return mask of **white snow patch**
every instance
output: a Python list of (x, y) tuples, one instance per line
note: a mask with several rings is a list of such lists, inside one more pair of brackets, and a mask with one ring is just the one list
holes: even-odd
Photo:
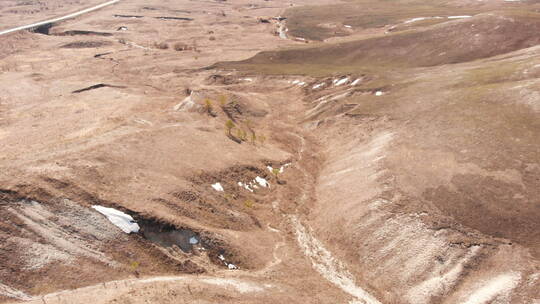
[(268, 187), (270, 186), (266, 179), (265, 179), (261, 177), (257, 176), (255, 179), (255, 180), (260, 186), (264, 187)]
[(415, 22), (425, 20), (429, 18), (425, 17), (416, 17), (418, 18), (413, 18), (408, 20), (404, 22), (406, 24)]
[(192, 93), (188, 96), (186, 98), (176, 105), (175, 105), (173, 109), (176, 111), (185, 110), (192, 108), (194, 105), (195, 107), (195, 103), (192, 98), (193, 92), (190, 92)]
[(241, 188), (242, 187), (251, 192), (253, 192), (253, 191), (248, 184), (245, 184), (241, 182), (238, 182), (238, 184)]
[(414, 23), (414, 22), (426, 20), (431, 19), (441, 19), (444, 17), (436, 16), (434, 17), (419, 17), (410, 19), (404, 22), (404, 24)]
[(352, 26), (350, 25), (344, 25), (344, 27), (348, 28), (352, 28)]
[(353, 86), (357, 85), (361, 80), (361, 78), (357, 78), (357, 79), (353, 81), (350, 85)]
[(339, 79), (339, 80), (335, 82), (335, 86), (339, 86), (344, 84), (349, 81), (349, 77), (345, 77), (341, 79)]
[(280, 24), (278, 30), (279, 37), (282, 39), (288, 39), (286, 32), (289, 30), (285, 27), (285, 25), (284, 24)]
[(131, 216), (121, 211), (111, 208), (101, 206), (95, 205), (91, 207), (107, 217), (110, 222), (119, 228), (124, 232), (128, 234), (132, 232), (134, 233), (138, 233), (140, 228), (138, 224), (134, 220)]
[(381, 91), (376, 91), (375, 94), (375, 96), (382, 96), (384, 93)]
[(251, 78), (242, 78), (241, 80), (244, 81), (251, 82), (254, 80)]
[(312, 89), (317, 89), (324, 86), (325, 85), (324, 81), (323, 83), (317, 84), (312, 87)]
[(474, 292), (469, 297), (463, 304), (482, 304), (489, 303), (497, 297), (501, 295), (508, 295), (518, 284), (521, 278), (520, 273), (512, 272), (500, 275), (492, 279)]
[(231, 263), (227, 265), (230, 270), (233, 270), (238, 269), (236, 265), (235, 267), (235, 265)]
[(219, 192), (223, 192), (224, 190), (224, 189), (220, 183), (219, 182), (211, 185), (213, 189)]
[(449, 16), (446, 18), (451, 19), (456, 19), (469, 18), (473, 16), (468, 15), (462, 15), (460, 16)]

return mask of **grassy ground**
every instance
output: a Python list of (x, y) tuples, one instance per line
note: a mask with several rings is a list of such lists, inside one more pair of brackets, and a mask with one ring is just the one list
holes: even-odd
[[(312, 40), (323, 40), (330, 37), (348, 35), (348, 31), (342, 25), (349, 25), (356, 29), (378, 28), (399, 23), (413, 18), (422, 17), (472, 15), (485, 11), (490, 5), (479, 3), (465, 6), (449, 1), (443, 1), (439, 0), (433, 1), (405, 0), (396, 1), (392, 0), (375, 1), (371, 0), (351, 0), (346, 2), (329, 6), (312, 6), (292, 8), (287, 11), (285, 15), (288, 19), (287, 24), (291, 35)], [(447, 21), (444, 19), (436, 19), (421, 23), (415, 23), (410, 26), (421, 26)]]
[[(372, 80), (356, 87), (363, 92), (383, 87), (388, 92), (380, 97), (359, 92), (327, 106), (315, 116), (319, 120), (332, 119), (341, 112), (340, 107), (351, 109), (347, 114), (357, 117), (385, 117), (389, 120), (388, 127), (401, 134), (388, 164), (403, 190), (409, 194), (465, 225), (494, 237), (504, 237), (528, 246), (536, 256), (540, 255), (538, 241), (540, 227), (536, 219), (540, 217), (537, 198), (540, 187), (533, 164), (540, 161), (540, 151), (537, 95), (540, 57), (540, 49), (533, 47), (540, 44), (540, 14), (526, 6), (519, 8), (512, 6), (505, 9), (480, 14), (471, 18), (442, 23), (361, 40), (261, 53), (247, 61), (225, 64), (225, 66), (271, 74), (294, 74), (318, 77), (367, 74)], [(329, 32), (322, 31), (315, 24), (330, 22), (363, 27), (375, 27), (418, 16), (475, 14), (484, 10), (483, 5), (449, 9), (450, 4), (441, 2), (422, 3), (415, 1), (400, 1), (400, 9), (390, 10), (395, 1), (352, 1), (345, 4), (289, 11), (289, 25), (293, 34), (324, 38)], [(295, 17), (303, 21), (295, 23)]]
[(540, 13), (512, 10), (498, 13), (482, 14), (471, 18), (453, 21), (435, 25), (422, 29), (410, 30), (372, 38), (333, 44), (325, 44), (302, 48), (265, 52), (260, 53), (254, 57), (241, 62), (222, 64), (220, 65), (271, 74), (299, 74), (317, 76), (345, 73), (359, 73), (382, 74), (388, 71), (414, 67), (423, 67), (466, 62), (489, 57), (533, 46), (540, 43)]

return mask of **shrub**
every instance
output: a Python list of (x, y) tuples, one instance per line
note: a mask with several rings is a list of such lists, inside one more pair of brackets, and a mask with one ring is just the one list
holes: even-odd
[(225, 106), (225, 105), (227, 101), (227, 96), (225, 95), (220, 95), (218, 98), (218, 100), (220, 104), (222, 107)]
[(247, 132), (242, 129), (238, 129), (237, 132), (237, 136), (240, 140), (245, 141), (247, 140)]
[(252, 208), (254, 206), (254, 202), (251, 200), (246, 200), (244, 203), (245, 207), (250, 208)]
[(155, 48), (164, 50), (169, 48), (169, 45), (168, 44), (164, 42), (158, 43), (157, 42), (153, 44)]
[(180, 43), (176, 43), (173, 48), (177, 51), (184, 51), (193, 50), (194, 48), (190, 46), (185, 43), (184, 43), (178, 42)]
[(234, 127), (235, 129), (235, 125), (233, 121), (229, 119), (229, 120), (226, 121), (225, 126), (227, 130), (229, 136), (232, 136), (231, 132)]
[(207, 98), (207, 99), (204, 100), (205, 104), (205, 110), (209, 115), (214, 116), (215, 116), (213, 112), (213, 105), (211, 100)]

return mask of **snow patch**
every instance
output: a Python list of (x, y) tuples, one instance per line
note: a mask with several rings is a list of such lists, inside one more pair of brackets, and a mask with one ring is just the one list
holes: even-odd
[(325, 86), (325, 83), (319, 83), (321, 84), (317, 84), (312, 87), (312, 89), (317, 89), (321, 87)]
[(218, 258), (225, 263), (223, 264), (229, 268), (227, 269), (234, 270), (238, 269), (239, 268), (235, 265), (231, 263), (228, 263), (225, 258), (221, 253), (218, 257)]
[(441, 19), (444, 17), (436, 16), (434, 17), (419, 17), (410, 19), (404, 22), (404, 24), (414, 23), (414, 22), (426, 20), (431, 19)]
[(238, 182), (238, 184), (241, 188), (242, 187), (251, 192), (255, 191), (254, 190), (250, 188), (250, 185), (242, 183), (243, 182)]
[(255, 180), (260, 186), (264, 187), (268, 187), (270, 186), (267, 180), (261, 177), (257, 176), (255, 179)]
[(361, 80), (361, 78), (357, 78), (357, 79), (353, 81), (350, 85), (353, 86), (357, 85)]
[(381, 91), (376, 91), (375, 94), (375, 96), (382, 96), (384, 93)]
[(302, 81), (298, 80), (293, 80), (295, 81), (289, 81), (289, 83), (300, 86), (304, 86), (306, 83)]
[(289, 30), (285, 27), (285, 25), (284, 24), (280, 24), (278, 30), (279, 37), (282, 39), (288, 39), (286, 32)]
[(132, 232), (134, 233), (138, 233), (140, 228), (139, 226), (130, 215), (120, 211), (113, 208), (109, 208), (97, 205), (91, 207), (107, 217), (110, 222), (119, 228), (124, 232), (128, 234)]
[(211, 187), (215, 190), (219, 192), (223, 192), (224, 190), (224, 189), (220, 183), (218, 182), (219, 183), (212, 184)]
[(429, 18), (425, 17), (416, 17), (418, 18), (413, 18), (408, 20), (404, 22), (406, 24), (415, 22), (425, 20)]
[(334, 83), (336, 85), (334, 86), (339, 86), (344, 84), (348, 82), (349, 81), (349, 77), (345, 77), (343, 78), (342, 78), (338, 80)]
[(460, 16), (449, 16), (446, 18), (451, 19), (456, 19), (469, 18), (473, 16), (468, 15), (462, 15)]
[(181, 102), (176, 105), (175, 105), (173, 109), (176, 111), (185, 110), (187, 110), (195, 106), (195, 103), (192, 98), (193, 92), (190, 92), (192, 93), (188, 96)]

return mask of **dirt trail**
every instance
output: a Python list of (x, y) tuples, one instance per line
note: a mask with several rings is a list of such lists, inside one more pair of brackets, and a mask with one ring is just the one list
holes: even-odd
[(199, 277), (189, 276), (161, 276), (159, 277), (152, 277), (137, 279), (131, 279), (112, 281), (76, 289), (61, 291), (35, 297), (26, 296), (22, 294), (17, 298), (28, 302), (29, 303), (64, 303), (71, 300), (76, 300), (79, 302), (84, 299), (92, 299), (99, 293), (103, 299), (106, 299), (125, 292), (145, 286), (152, 286), (157, 287), (158, 283), (163, 283), (186, 286), (197, 284), (206, 285), (235, 291), (242, 294), (262, 292), (273, 287), (267, 284), (265, 285), (243, 279), (229, 278), (225, 276), (221, 277), (215, 276), (203, 276)]

